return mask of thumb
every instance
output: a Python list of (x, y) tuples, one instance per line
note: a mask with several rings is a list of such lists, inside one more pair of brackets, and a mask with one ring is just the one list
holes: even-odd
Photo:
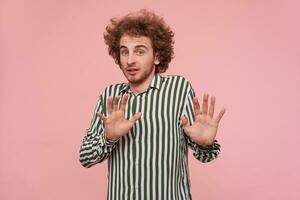
[(130, 120), (133, 124), (134, 123), (141, 117), (142, 113), (140, 112), (138, 112), (133, 116), (132, 117)]
[(183, 115), (181, 119), (183, 127), (187, 127), (188, 125), (188, 119), (184, 116)]
[(97, 112), (96, 114), (99, 118), (100, 117), (101, 120), (104, 121), (105, 121), (105, 117), (101, 112)]

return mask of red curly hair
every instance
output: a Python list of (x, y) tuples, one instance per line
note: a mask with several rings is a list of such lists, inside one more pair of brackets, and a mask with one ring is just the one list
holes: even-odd
[(104, 32), (104, 38), (105, 42), (108, 46), (109, 55), (111, 55), (114, 59), (116, 64), (120, 65), (120, 40), (123, 34), (134, 36), (145, 36), (150, 38), (154, 52), (158, 56), (159, 64), (155, 66), (155, 73), (162, 73), (166, 71), (170, 62), (174, 56), (173, 47), (174, 43), (173, 36), (174, 38), (174, 33), (168, 25), (164, 22), (163, 18), (158, 16), (153, 12), (151, 12), (145, 9), (142, 9), (135, 13), (130, 13), (119, 19), (113, 18), (109, 21), (111, 22), (106, 28), (106, 32)]

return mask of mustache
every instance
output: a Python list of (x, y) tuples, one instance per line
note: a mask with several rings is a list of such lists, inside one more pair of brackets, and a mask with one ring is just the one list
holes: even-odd
[(135, 63), (131, 63), (133, 64), (127, 64), (127, 67), (125, 68), (136, 68), (137, 67)]
[(139, 69), (136, 65), (131, 65), (129, 66), (128, 66), (124, 69), (126, 70)]

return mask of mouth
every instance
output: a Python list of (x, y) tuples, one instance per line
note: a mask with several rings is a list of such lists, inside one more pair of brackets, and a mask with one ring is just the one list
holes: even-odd
[(137, 73), (139, 69), (135, 68), (130, 68), (126, 69), (127, 73), (131, 75), (133, 75)]

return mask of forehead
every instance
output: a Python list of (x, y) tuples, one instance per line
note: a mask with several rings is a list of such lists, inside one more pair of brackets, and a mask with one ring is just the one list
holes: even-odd
[(146, 47), (150, 48), (152, 47), (152, 43), (150, 38), (145, 36), (137, 36), (123, 35), (120, 39), (120, 47), (128, 47), (128, 48), (137, 46), (142, 45), (146, 46)]

